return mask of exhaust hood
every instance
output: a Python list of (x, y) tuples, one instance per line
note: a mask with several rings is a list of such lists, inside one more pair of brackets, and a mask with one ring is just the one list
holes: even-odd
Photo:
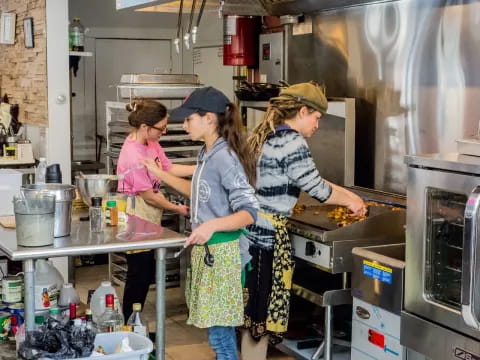
[(305, 14), (315, 12), (349, 7), (375, 3), (382, 3), (395, 1), (399, 0), (261, 0), (265, 3), (268, 14), (277, 16), (299, 14)]
[[(224, 0), (223, 13), (231, 15), (272, 15), (276, 16), (302, 14), (361, 5), (375, 3), (382, 3), (396, 1), (400, 0)], [(141, 11), (170, 12), (178, 12), (180, 0), (116, 0), (116, 6), (117, 10), (130, 9)], [(220, 5), (220, 0), (207, 0), (205, 8), (206, 11), (217, 11)], [(187, 12), (190, 9), (192, 0), (184, 0), (184, 8)]]

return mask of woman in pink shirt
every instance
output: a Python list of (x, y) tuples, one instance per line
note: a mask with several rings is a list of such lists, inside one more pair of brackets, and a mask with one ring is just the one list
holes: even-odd
[[(152, 100), (137, 100), (127, 105), (127, 109), (130, 113), (128, 119), (129, 123), (132, 127), (132, 131), (126, 139), (121, 150), (117, 166), (117, 174), (120, 175), (131, 169), (118, 183), (118, 191), (129, 195), (127, 202), (127, 213), (131, 214), (153, 223), (160, 224), (163, 210), (168, 210), (176, 212), (184, 216), (188, 214), (188, 207), (184, 205), (177, 205), (167, 200), (159, 190), (160, 181), (156, 178), (151, 176), (146, 168), (137, 168), (144, 159), (154, 159), (164, 171), (180, 177), (192, 176), (195, 166), (172, 164), (159, 143), (161, 136), (166, 133), (167, 129), (168, 116), (166, 107), (160, 103)], [(127, 254), (128, 269), (123, 302), (125, 320), (131, 315), (133, 303), (139, 302), (143, 307), (150, 283), (154, 280), (155, 272), (155, 264), (153, 251), (144, 251)]]

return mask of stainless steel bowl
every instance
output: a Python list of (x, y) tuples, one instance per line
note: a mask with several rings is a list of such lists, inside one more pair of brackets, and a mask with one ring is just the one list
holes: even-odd
[(76, 176), (76, 185), (81, 197), (83, 201), (86, 205), (91, 206), (91, 197), (97, 197), (105, 198), (109, 192), (116, 192), (117, 188), (118, 181), (116, 175), (90, 175)]

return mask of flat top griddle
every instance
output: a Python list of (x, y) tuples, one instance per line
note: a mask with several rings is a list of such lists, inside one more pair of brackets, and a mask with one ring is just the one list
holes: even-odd
[[(341, 229), (334, 220), (328, 217), (328, 213), (339, 207), (338, 205), (331, 205), (323, 204), (314, 199), (307, 194), (303, 192), (300, 195), (297, 205), (301, 205), (305, 206), (305, 210), (298, 214), (292, 214), (290, 217), (291, 220), (326, 231), (331, 231)], [(386, 199), (384, 195), (378, 196), (376, 192), (363, 189), (356, 191), (358, 190), (353, 189), (355, 193), (356, 193), (369, 202), (374, 201), (379, 203), (375, 206), (369, 205), (368, 208), (367, 218), (361, 222), (368, 221), (382, 214), (393, 212), (392, 207), (405, 207), (402, 203), (402, 198), (398, 198)], [(349, 227), (360, 222), (355, 222), (355, 223), (342, 227), (344, 228)]]

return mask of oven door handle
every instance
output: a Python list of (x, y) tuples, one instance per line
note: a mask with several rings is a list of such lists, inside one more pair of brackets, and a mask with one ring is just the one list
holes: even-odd
[(476, 274), (477, 265), (478, 231), (478, 218), (480, 206), (480, 186), (477, 186), (472, 192), (469, 197), (466, 205), (464, 217), (463, 255), (462, 266), (462, 317), (467, 325), (475, 329), (480, 329), (480, 322), (478, 316), (478, 307), (480, 304), (474, 294), (479, 293), (477, 286), (479, 274)]

